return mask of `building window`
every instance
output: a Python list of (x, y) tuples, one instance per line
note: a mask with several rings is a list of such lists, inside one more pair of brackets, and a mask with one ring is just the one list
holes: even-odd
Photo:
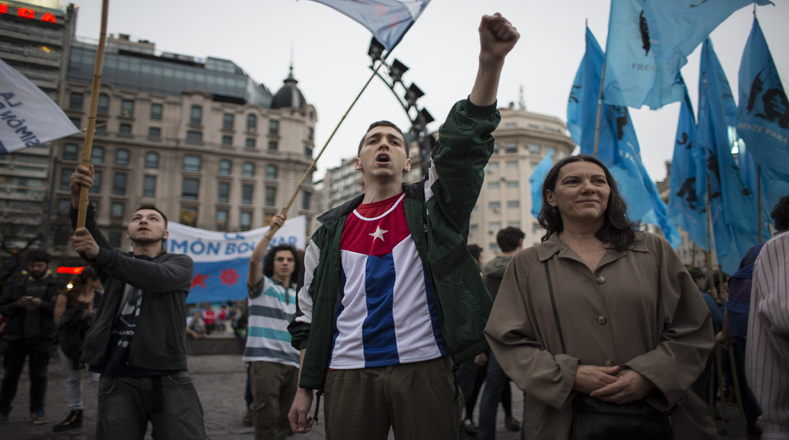
[(520, 201), (518, 200), (512, 200), (507, 202), (507, 207), (510, 208), (520, 208)]
[(279, 121), (277, 120), (270, 120), (269, 123), (269, 134), (272, 135), (279, 135)]
[(250, 149), (255, 149), (256, 147), (256, 139), (252, 138), (246, 138), (245, 141), (245, 148)]
[(143, 185), (143, 197), (155, 198), (156, 190), (156, 176), (145, 175)]
[(125, 208), (125, 204), (121, 202), (113, 202), (111, 205), (111, 224), (116, 225), (120, 225), (123, 221)]
[(127, 134), (130, 135), (132, 131), (132, 125), (127, 123), (120, 123), (119, 126), (119, 133), (123, 134)]
[(520, 224), (522, 224), (518, 221), (511, 221), (509, 222), (508, 222), (507, 226), (510, 227), (516, 228), (520, 229)]
[(239, 227), (241, 231), (246, 231), (251, 229), (252, 219), (252, 213), (248, 211), (241, 211), (240, 216)]
[(109, 97), (106, 93), (101, 93), (99, 96), (98, 102), (97, 113), (100, 114), (108, 114), (109, 112)]
[(539, 155), (541, 150), (540, 147), (540, 145), (532, 143), (530, 144), (528, 144), (528, 149), (530, 154), (537, 155)]
[(247, 205), (251, 205), (252, 204), (253, 194), (253, 185), (244, 184), (243, 186), (242, 184), (242, 191), (241, 204)]
[(224, 113), (223, 116), (223, 124), (222, 128), (226, 130), (233, 130), (234, 128), (234, 115), (230, 113)]
[(149, 131), (148, 136), (152, 138), (160, 138), (161, 136), (161, 128), (159, 127), (149, 127)]
[(153, 120), (161, 120), (162, 118), (163, 112), (163, 108), (162, 104), (158, 104), (154, 103), (152, 105), (151, 103), (150, 115), (150, 119)]
[(272, 164), (268, 164), (266, 167), (266, 174), (265, 178), (270, 180), (274, 180), (278, 178), (278, 169), (277, 165)]
[(109, 231), (108, 241), (110, 245), (111, 246), (115, 248), (121, 248), (122, 236), (121, 232), (115, 231), (111, 231), (110, 233)]
[(190, 124), (199, 125), (202, 123), (202, 107), (197, 105), (193, 105), (191, 108), (190, 115)]
[(230, 183), (228, 182), (218, 182), (218, 203), (229, 203)]
[(266, 186), (265, 191), (265, 206), (272, 207), (276, 206), (276, 187), (270, 186)]
[(244, 162), (243, 166), (242, 175), (243, 177), (248, 178), (253, 178), (255, 174), (255, 167), (254, 163), (250, 162)]
[(158, 153), (152, 152), (147, 152), (145, 158), (145, 168), (158, 168), (159, 157)]
[(100, 193), (102, 177), (102, 171), (100, 170), (94, 170), (94, 180), (93, 184), (89, 190), (89, 193)]
[(69, 117), (70, 122), (77, 128), (79, 129), (81, 124), (81, 118), (75, 117)]
[(233, 142), (233, 137), (229, 135), (223, 135), (221, 140), (221, 144), (225, 146), (231, 146)]
[(491, 181), (493, 182), (489, 182), (489, 189), (493, 190), (494, 189), (499, 189), (500, 187), (500, 182), (496, 181)]
[(533, 222), (532, 232), (535, 233), (540, 233), (543, 229), (539, 222)]
[(274, 151), (278, 150), (278, 142), (276, 141), (269, 141), (268, 144), (268, 149), (272, 151)]
[(497, 243), (493, 242), (491, 243), (489, 243), (489, 249), (494, 253), (499, 253), (500, 251), (500, 249)]
[(81, 93), (72, 92), (70, 95), (69, 105), (69, 109), (76, 110), (82, 110), (83, 108), (84, 95)]
[(489, 222), (489, 231), (497, 232), (498, 231), (501, 229), (501, 222), (496, 222)]
[(76, 144), (68, 143), (64, 145), (63, 154), (63, 160), (74, 161), (78, 160), (78, 147)]
[(311, 193), (304, 191), (302, 191), (302, 209), (305, 210), (310, 210), (311, 200)]
[(509, 154), (513, 154), (518, 152), (518, 146), (517, 142), (508, 142), (504, 144), (505, 149), (505, 153)]
[(203, 138), (203, 136), (202, 132), (198, 131), (187, 131), (187, 141), (198, 142), (202, 142)]
[(199, 192), (199, 179), (193, 178), (183, 178), (182, 185), (182, 199), (187, 200), (198, 200)]
[(499, 170), (499, 163), (497, 162), (489, 162), (487, 166), (487, 170), (490, 172)]
[(93, 146), (91, 152), (91, 157), (90, 162), (94, 164), (102, 164), (104, 161), (104, 155), (105, 151), (103, 147), (99, 146)]
[(216, 227), (217, 231), (227, 231), (227, 227), (228, 219), (229, 215), (227, 210), (216, 210)]
[(517, 180), (511, 180), (506, 182), (508, 183), (506, 184), (507, 188), (518, 188), (519, 186), (519, 181)]
[(308, 139), (309, 141), (313, 141), (314, 139), (314, 128), (312, 127), (308, 127)]
[(116, 157), (115, 164), (121, 166), (128, 166), (130, 158), (129, 151), (125, 149), (118, 149), (116, 152)]
[(134, 113), (134, 101), (125, 99), (123, 101), (122, 99), (121, 112), (121, 116), (130, 118), (133, 117)]
[(305, 144), (303, 151), (304, 155), (310, 157), (312, 157), (312, 153), (313, 149), (310, 147), (306, 145)]
[(503, 126), (506, 128), (515, 128), (517, 127), (517, 123), (515, 122), (508, 122)]
[(545, 154), (552, 153), (556, 154), (556, 147), (552, 146), (546, 146), (545, 149)]
[(471, 224), (469, 228), (469, 234), (473, 234), (478, 232), (479, 229), (478, 224)]
[(185, 155), (183, 163), (183, 170), (191, 172), (200, 172), (201, 168), (201, 157), (194, 155)]
[(76, 169), (72, 168), (61, 168), (61, 176), (59, 188), (62, 191), (70, 191), (70, 178)]
[(488, 203), (489, 209), (496, 211), (499, 211), (501, 208), (501, 203), (496, 201), (497, 202), (490, 202)]
[(197, 212), (197, 207), (190, 207), (182, 206), (180, 214), (180, 223), (187, 226), (196, 227)]
[(247, 115), (246, 124), (246, 131), (249, 132), (255, 132), (257, 128), (257, 116), (254, 114), (249, 114)]
[(113, 190), (112, 195), (126, 195), (127, 173), (117, 173), (114, 175), (113, 186)]
[(106, 133), (107, 131), (107, 122), (102, 120), (97, 120), (95, 124), (95, 132), (100, 133)]
[(219, 163), (219, 167), (218, 174), (221, 175), (230, 175), (231, 171), (231, 161), (226, 159), (222, 159)]

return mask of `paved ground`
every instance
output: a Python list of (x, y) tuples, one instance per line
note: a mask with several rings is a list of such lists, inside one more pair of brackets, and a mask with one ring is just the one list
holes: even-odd
[[(252, 428), (242, 426), (241, 421), (244, 414), (243, 396), (245, 381), (245, 368), (238, 355), (213, 355), (209, 356), (193, 356), (189, 358), (189, 369), (204, 409), (206, 430), (209, 440), (252, 440), (254, 436)], [(41, 440), (48, 439), (67, 440), (94, 440), (97, 401), (85, 373), (83, 377), (85, 416), (84, 427), (63, 433), (52, 433), (52, 426), (67, 416), (65, 388), (65, 378), (58, 358), (50, 364), (47, 400), (47, 412), (51, 423), (34, 427), (28, 419), (29, 389), (28, 371), (24, 371), (9, 423), (0, 426), (0, 440)], [(728, 424), (721, 422), (721, 426), (727, 426), (729, 434), (722, 439), (746, 439), (735, 405), (728, 405), (728, 412), (731, 419)], [(520, 434), (506, 431), (503, 426), (503, 413), (499, 411), (499, 420), (498, 440), (516, 440)], [(315, 425), (313, 432), (293, 438), (308, 440), (324, 439), (324, 424)], [(522, 412), (521, 398), (514, 397), (513, 410), (516, 415)], [(513, 386), (513, 396), (523, 395)]]

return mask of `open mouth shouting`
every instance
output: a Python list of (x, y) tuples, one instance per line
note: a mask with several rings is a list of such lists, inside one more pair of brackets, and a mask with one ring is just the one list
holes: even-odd
[(386, 165), (390, 163), (390, 158), (388, 154), (386, 153), (379, 153), (376, 157), (376, 163), (380, 164), (381, 165)]

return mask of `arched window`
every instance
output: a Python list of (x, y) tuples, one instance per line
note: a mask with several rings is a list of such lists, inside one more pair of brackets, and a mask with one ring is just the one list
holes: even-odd
[(101, 93), (99, 96), (97, 111), (98, 114), (108, 114), (109, 112), (109, 97), (106, 93)]
[(246, 131), (249, 132), (255, 132), (257, 128), (257, 116), (254, 114), (248, 114), (247, 117)]

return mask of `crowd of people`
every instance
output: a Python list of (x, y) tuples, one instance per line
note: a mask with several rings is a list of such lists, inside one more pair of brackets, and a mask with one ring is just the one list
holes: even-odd
[[(49, 255), (42, 251), (28, 252), (28, 273), (0, 296), (0, 313), (6, 318), (3, 355), (4, 374), (0, 391), (0, 423), (7, 422), (26, 358), (30, 369), (30, 413), (33, 424), (48, 423), (45, 407), (48, 362), (54, 341), (67, 379), (68, 417), (53, 428), (56, 432), (82, 426), (82, 369), (87, 368), (99, 400), (96, 439), (142, 439), (150, 423), (154, 438), (205, 439), (202, 406), (187, 370), (185, 340), (230, 328), (245, 341), (247, 423), (254, 425), (255, 439), (284, 439), (289, 435), (309, 432), (320, 415), (322, 397), (326, 439), (386, 439), (392, 430), (397, 439), (495, 439), (498, 405), (504, 408), (506, 429), (521, 432), (521, 438), (719, 439), (708, 405), (733, 387), (715, 381), (715, 341), (732, 352), (735, 365), (729, 376), (743, 396), (750, 438), (789, 438), (788, 286), (789, 196), (783, 197), (772, 213), (778, 233), (767, 243), (748, 250), (737, 273), (729, 278), (684, 265), (665, 239), (646, 232), (626, 216), (627, 205), (608, 168), (594, 156), (580, 155), (559, 159), (544, 179), (539, 224), (546, 230), (540, 244), (523, 248), (524, 232), (512, 226), (497, 232), (498, 254), (482, 266), (482, 249), (468, 244), (469, 218), (478, 198), (500, 117), (495, 98), (505, 59), (520, 37), (515, 27), (498, 14), (481, 18), (479, 71), (469, 96), (455, 104), (446, 117), (426, 180), (411, 184), (402, 182), (411, 165), (405, 134), (387, 120), (372, 123), (360, 141), (355, 166), (364, 179), (365, 193), (319, 216), (321, 225), (302, 252), (289, 245), (271, 245), (273, 234), (286, 220), (278, 214), (250, 257), (245, 308), (185, 308), (194, 267), (191, 257), (166, 252), (167, 218), (156, 206), (142, 205), (130, 218), (127, 231), (133, 251), (114, 250), (97, 227), (94, 206), (88, 205), (85, 227), (77, 227), (80, 189), (93, 186), (93, 167), (79, 166), (71, 177), (73, 247), (90, 265), (67, 286), (48, 271)], [(512, 412), (512, 381), (523, 393), (524, 407), (520, 422)], [(477, 399), (479, 403), (478, 424), (473, 421)]]

